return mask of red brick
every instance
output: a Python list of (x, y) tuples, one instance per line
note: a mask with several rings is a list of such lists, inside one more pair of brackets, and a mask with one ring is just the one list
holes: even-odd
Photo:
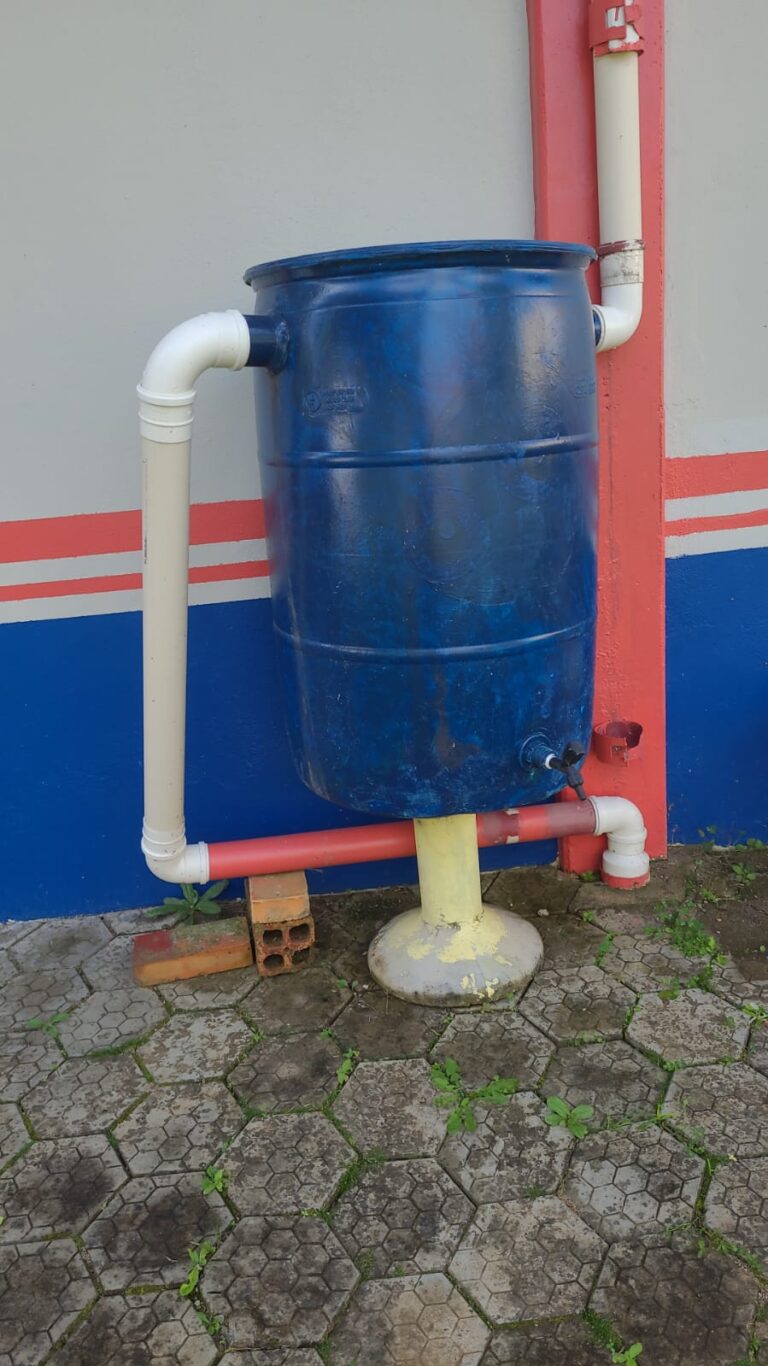
[(133, 941), (133, 977), (138, 984), (148, 986), (246, 967), (253, 963), (253, 954), (247, 921), (243, 916), (196, 924), (184, 924), (137, 935)]
[(251, 924), (279, 923), (306, 918), (310, 911), (306, 876), (303, 870), (285, 873), (255, 876), (246, 879), (246, 900)]
[(256, 966), (260, 976), (270, 976), (299, 971), (311, 962), (315, 935), (314, 919), (310, 916), (301, 919), (253, 926)]

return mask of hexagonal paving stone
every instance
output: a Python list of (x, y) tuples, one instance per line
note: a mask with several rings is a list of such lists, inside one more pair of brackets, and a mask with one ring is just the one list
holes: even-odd
[(344, 1194), (333, 1208), (333, 1226), (354, 1260), (372, 1276), (383, 1277), (392, 1274), (416, 1275), (423, 1272), (444, 1271), (473, 1212), (472, 1204), (433, 1158), (390, 1162), (365, 1173), (359, 1182)]
[(313, 1348), (304, 1349), (300, 1348), (286, 1350), (278, 1348), (264, 1351), (255, 1350), (235, 1351), (229, 1352), (222, 1358), (220, 1366), (322, 1366), (322, 1359)]
[(248, 1105), (263, 1113), (321, 1106), (338, 1085), (337, 1074), (341, 1061), (340, 1051), (332, 1039), (322, 1035), (293, 1035), (270, 1039), (260, 1044), (233, 1072), (230, 1079), (232, 1086)]
[(13, 956), (22, 971), (66, 970), (75, 968), (92, 956), (97, 950), (110, 940), (109, 931), (97, 916), (89, 917), (62, 918), (45, 921), (33, 932), (14, 945)]
[(536, 975), (520, 1003), (520, 1013), (557, 1043), (603, 1039), (621, 1038), (627, 1013), (635, 1002), (635, 994), (604, 972), (593, 963), (578, 968), (561, 970), (544, 968)]
[(9, 953), (6, 952), (0, 948), (0, 985), (8, 981), (18, 970)]
[(377, 989), (357, 995), (335, 1021), (334, 1032), (344, 1048), (353, 1047), (365, 1059), (385, 1059), (424, 1056), (435, 1041), (446, 1020), (444, 1010), (418, 1006)]
[(134, 1176), (163, 1172), (177, 1172), (203, 1169), (214, 1161), (225, 1142), (238, 1132), (245, 1122), (243, 1112), (222, 1082), (193, 1082), (174, 1087), (156, 1088), (113, 1130), (121, 1153)]
[(565, 1194), (584, 1220), (607, 1242), (627, 1241), (639, 1235), (662, 1233), (672, 1225), (691, 1221), (705, 1165), (702, 1159), (690, 1153), (667, 1132), (654, 1126), (626, 1129), (616, 1133), (593, 1134), (579, 1144), (571, 1161), (565, 1184)]
[(197, 1248), (204, 1240), (215, 1240), (231, 1222), (229, 1212), (218, 1194), (202, 1195), (199, 1175), (163, 1174), (132, 1179), (113, 1196), (97, 1220), (85, 1231), (84, 1242), (105, 1291), (123, 1290), (133, 1286), (153, 1286), (177, 1284), (184, 1280), (189, 1268), (188, 1248)]
[(522, 915), (536, 915), (539, 910), (545, 909), (553, 920), (563, 921), (568, 918), (566, 914), (581, 886), (573, 877), (563, 873), (553, 865), (533, 865), (502, 870), (494, 879), (487, 899), (494, 904), (508, 907)]
[(569, 970), (582, 966), (593, 965), (604, 938), (603, 931), (586, 923), (578, 916), (568, 914), (548, 917), (532, 917), (544, 943), (544, 969)]
[(724, 1004), (709, 992), (693, 989), (682, 991), (674, 999), (665, 1000), (656, 994), (642, 996), (627, 1030), (627, 1040), (671, 1062), (694, 1063), (714, 1062), (740, 1055), (746, 1041), (749, 1027), (746, 1017)]
[(0, 1029), (0, 1096), (7, 1101), (18, 1101), (62, 1061), (62, 1054), (55, 1041), (47, 1032), (40, 1030), (23, 1030), (3, 1033)]
[(480, 1366), (593, 1366), (610, 1362), (610, 1355), (597, 1345), (583, 1320), (575, 1318), (529, 1325), (516, 1329), (502, 1330), (494, 1335)]
[(764, 1267), (768, 1261), (768, 1156), (721, 1164), (717, 1167), (705, 1200), (705, 1224), (759, 1258)]
[(714, 969), (712, 984), (712, 990), (738, 1007), (748, 1004), (761, 1005), (768, 1008), (768, 980), (750, 978), (729, 959), (727, 963)]
[(758, 1287), (750, 1272), (736, 1260), (711, 1252), (702, 1257), (696, 1247), (678, 1238), (662, 1242), (654, 1238), (614, 1245), (609, 1251), (590, 1302), (590, 1309), (609, 1318), (619, 1336), (627, 1343), (642, 1341), (646, 1361), (665, 1366), (730, 1366), (746, 1357), (750, 1326), (756, 1306)]
[(478, 1211), (448, 1269), (493, 1323), (500, 1324), (541, 1317), (573, 1314), (583, 1310), (605, 1250), (601, 1239), (557, 1197), (544, 1197), (529, 1203), (517, 1201), (484, 1205)]
[(622, 1040), (574, 1047), (561, 1047), (556, 1054), (541, 1089), (544, 1097), (557, 1096), (571, 1105), (590, 1104), (595, 1114), (589, 1123), (591, 1128), (598, 1128), (608, 1119), (652, 1118), (665, 1080), (665, 1072)]
[(148, 917), (145, 908), (132, 908), (104, 914), (101, 918), (113, 936), (131, 936), (161, 928), (169, 928), (176, 923), (178, 916), (171, 908), (166, 916)]
[(66, 1052), (73, 1056), (82, 1056), (90, 1052), (121, 1045), (142, 1037), (167, 1017), (159, 998), (151, 991), (137, 987), (106, 991), (94, 991), (59, 1027), (59, 1038)]
[(304, 1032), (329, 1026), (353, 995), (326, 967), (318, 966), (296, 974), (285, 974), (262, 980), (258, 990), (248, 998), (246, 1009), (249, 1016), (266, 1036), (283, 1032)]
[(239, 1210), (245, 1214), (292, 1213), (307, 1209), (320, 1209), (330, 1200), (355, 1155), (353, 1150), (325, 1116), (313, 1114), (270, 1117), (250, 1122), (221, 1160), (230, 1176), (229, 1194)]
[(752, 1157), (768, 1154), (768, 1079), (744, 1064), (736, 1064), (680, 1070), (673, 1075), (665, 1102), (665, 1109), (671, 1112), (673, 1122), (686, 1136), (702, 1144), (710, 1152), (723, 1156)]
[(248, 1217), (244, 1218), (210, 1260), (203, 1275), (203, 1293), (211, 1312), (222, 1318), (228, 1341), (234, 1347), (253, 1347), (278, 1344), (289, 1346), (322, 1340), (358, 1282), (358, 1273), (337, 1238), (322, 1219), (309, 1217)]
[(147, 1083), (132, 1058), (126, 1055), (105, 1059), (76, 1059), (63, 1063), (59, 1069), (30, 1092), (24, 1101), (25, 1109), (38, 1135), (44, 1138), (51, 1138), (94, 1133), (109, 1127), (147, 1088)]
[(140, 1049), (139, 1057), (157, 1082), (189, 1081), (222, 1076), (232, 1069), (239, 1059), (256, 1042), (253, 1033), (234, 1011), (224, 1010), (176, 1015)]
[(43, 920), (33, 920), (29, 921), (19, 920), (11, 920), (0, 923), (0, 948), (7, 950), (44, 922)]
[(522, 1092), (509, 1099), (504, 1105), (490, 1107), (474, 1106), (478, 1128), (473, 1132), (461, 1131), (447, 1136), (439, 1152), (440, 1161), (477, 1204), (534, 1197), (555, 1192), (562, 1176), (573, 1140), (567, 1130), (547, 1125), (543, 1118), (546, 1106), (531, 1092)]
[(453, 1058), (458, 1064), (463, 1083), (468, 1089), (482, 1087), (495, 1076), (516, 1078), (522, 1087), (537, 1083), (554, 1051), (551, 1042), (516, 1012), (492, 1013), (472, 1010), (456, 1014), (431, 1055), (436, 1059)]
[(74, 969), (18, 972), (0, 991), (0, 1027), (4, 1030), (23, 1027), (26, 1022), (35, 1019), (48, 1019), (54, 1014), (74, 1006), (88, 994), (87, 987)]
[(686, 982), (708, 964), (706, 958), (688, 958), (666, 941), (652, 938), (645, 934), (627, 934), (621, 933), (614, 936), (605, 953), (600, 955), (600, 967), (638, 993), (654, 992), (673, 980)]
[(357, 1366), (454, 1366), (478, 1366), (489, 1336), (487, 1327), (443, 1274), (425, 1274), (386, 1281), (371, 1281), (363, 1285), (356, 1294), (349, 1310), (331, 1336), (332, 1361), (342, 1363), (355, 1362)]
[(93, 990), (108, 990), (131, 989), (135, 986), (132, 967), (132, 940), (128, 935), (108, 936), (108, 941), (84, 962), (82, 971)]
[(21, 1151), (23, 1147), (31, 1141), (18, 1109), (12, 1104), (0, 1104), (0, 1165), (4, 1164)]
[(432, 1155), (436, 1152), (445, 1134), (445, 1114), (435, 1106), (436, 1093), (431, 1081), (429, 1066), (424, 1060), (368, 1062), (360, 1064), (334, 1104), (334, 1112), (361, 1149), (368, 1152), (376, 1150), (391, 1158)]
[(234, 1005), (243, 1000), (258, 987), (260, 981), (254, 965), (243, 968), (162, 984), (159, 988), (161, 994), (175, 1010), (219, 1009)]
[(36, 1143), (0, 1180), (0, 1208), (6, 1217), (0, 1228), (0, 1242), (20, 1242), (41, 1239), (57, 1233), (80, 1233), (101, 1206), (128, 1178), (117, 1154), (103, 1135), (89, 1136), (57, 1142), (47, 1141)]
[(96, 1292), (77, 1247), (69, 1238), (48, 1242), (11, 1244), (0, 1247), (0, 1366), (37, 1366), (55, 1343), (71, 1326), (78, 1315), (95, 1298)]
[(210, 1366), (216, 1359), (217, 1347), (198, 1317), (194, 1307), (173, 1290), (127, 1296), (111, 1296), (101, 1301), (55, 1357), (55, 1366)]
[(368, 947), (378, 930), (398, 913), (418, 905), (419, 901), (418, 891), (412, 887), (390, 887), (375, 891), (355, 892), (338, 897), (322, 897), (313, 899), (321, 955), (330, 961), (336, 974), (348, 981), (351, 986), (372, 986), (372, 980), (368, 969), (367, 956)]

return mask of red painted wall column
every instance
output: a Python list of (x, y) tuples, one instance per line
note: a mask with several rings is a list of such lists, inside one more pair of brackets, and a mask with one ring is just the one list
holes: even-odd
[[(644, 727), (641, 754), (625, 766), (606, 765), (590, 755), (585, 764), (586, 792), (627, 796), (641, 807), (648, 830), (648, 851), (654, 858), (666, 853), (666, 818), (663, 441), (663, 0), (643, 0), (642, 28), (645, 50), (639, 61), (641, 112), (643, 215), (645, 254), (644, 310), (639, 330), (625, 346), (598, 356), (600, 452), (600, 519), (598, 543), (598, 623), (594, 723), (616, 720), (639, 721)], [(528, 0), (536, 221), (536, 237), (599, 244), (592, 56), (588, 45), (588, 0)], [(598, 866), (599, 841), (581, 838), (561, 841), (560, 855), (564, 867), (575, 872)], [(597, 274), (593, 274), (594, 299), (599, 298)]]

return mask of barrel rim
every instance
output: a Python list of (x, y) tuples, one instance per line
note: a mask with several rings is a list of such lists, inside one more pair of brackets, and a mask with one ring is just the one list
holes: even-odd
[(519, 239), (478, 239), (435, 242), (422, 242), (361, 247), (295, 256), (256, 265), (247, 269), (243, 277), (246, 284), (261, 285), (297, 280), (337, 278), (347, 275), (368, 275), (384, 269), (409, 270), (450, 266), (523, 266), (527, 268), (586, 268), (596, 257), (595, 249), (583, 244)]

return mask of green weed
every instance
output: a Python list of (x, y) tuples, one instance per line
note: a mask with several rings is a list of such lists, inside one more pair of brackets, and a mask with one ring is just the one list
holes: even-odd
[(343, 1085), (347, 1080), (354, 1069), (357, 1060), (359, 1056), (359, 1050), (348, 1048), (344, 1054), (342, 1061), (336, 1072), (338, 1085)]
[(657, 924), (646, 927), (646, 934), (651, 938), (657, 940), (665, 940), (673, 945), (681, 953), (688, 958), (707, 957), (713, 964), (722, 965), (726, 958), (720, 952), (716, 939), (693, 914), (694, 906), (689, 902), (685, 902), (676, 907), (668, 908), (663, 905), (657, 909)]
[(215, 1249), (213, 1244), (206, 1240), (196, 1249), (192, 1248), (188, 1249), (188, 1254), (190, 1266), (187, 1278), (179, 1288), (180, 1295), (184, 1298), (191, 1296), (197, 1287), (203, 1269)]
[(581, 918), (583, 922), (594, 926), (597, 922), (597, 917), (595, 911), (587, 909), (581, 913)]
[(597, 948), (595, 958), (595, 965), (601, 966), (605, 958), (611, 949), (615, 936), (612, 932), (608, 931)]
[(731, 865), (731, 869), (739, 883), (745, 885), (755, 881), (757, 877), (757, 873), (747, 865), (740, 862), (738, 862)]
[(222, 1320), (217, 1316), (209, 1314), (201, 1308), (197, 1308), (196, 1311), (198, 1318), (210, 1335), (214, 1337), (219, 1333), (222, 1325)]
[(764, 1024), (768, 1021), (768, 1010), (760, 1004), (752, 1003), (748, 1003), (741, 1008), (744, 1014), (755, 1023)]
[(71, 1012), (70, 1010), (63, 1010), (55, 1013), (48, 1018), (42, 1017), (31, 1019), (25, 1022), (24, 1028), (34, 1031), (41, 1031), (46, 1033), (55, 1040), (58, 1040), (59, 1036), (58, 1024), (65, 1020)]
[(228, 1173), (223, 1169), (210, 1165), (206, 1167), (202, 1180), (201, 1187), (203, 1194), (209, 1194), (213, 1192), (223, 1193), (226, 1191), (229, 1181)]
[(599, 874), (593, 870), (588, 870), (578, 874), (580, 881), (587, 883), (599, 882)]
[(181, 884), (182, 897), (166, 897), (161, 905), (147, 909), (144, 913), (150, 919), (174, 913), (180, 921), (191, 922), (197, 913), (209, 916), (217, 916), (221, 914), (222, 908), (217, 899), (228, 885), (228, 880), (222, 880), (210, 885), (204, 892), (200, 892), (193, 884)]
[(478, 1128), (473, 1103), (478, 1102), (487, 1105), (504, 1104), (508, 1097), (517, 1091), (519, 1083), (516, 1079), (495, 1077), (484, 1087), (468, 1090), (464, 1087), (458, 1065), (454, 1059), (449, 1058), (442, 1062), (435, 1062), (431, 1068), (432, 1084), (439, 1093), (435, 1100), (436, 1105), (450, 1110), (446, 1122), (446, 1132), (450, 1134), (462, 1129), (472, 1133)]
[(587, 1308), (582, 1316), (587, 1328), (595, 1343), (610, 1352), (613, 1366), (633, 1366), (637, 1361), (643, 1350), (643, 1344), (635, 1341), (631, 1346), (624, 1348), (620, 1337), (609, 1319), (593, 1310)]
[(546, 1123), (552, 1127), (562, 1127), (566, 1129), (576, 1138), (584, 1138), (589, 1130), (586, 1123), (593, 1115), (593, 1107), (585, 1104), (571, 1106), (561, 1098), (552, 1096), (547, 1098), (547, 1108), (544, 1117)]

